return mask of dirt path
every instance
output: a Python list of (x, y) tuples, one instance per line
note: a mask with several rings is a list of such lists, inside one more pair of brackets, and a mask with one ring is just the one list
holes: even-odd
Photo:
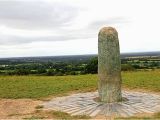
[(43, 102), (41, 101), (29, 99), (0, 99), (0, 119), (19, 119), (23, 118), (29, 114), (34, 113), (36, 109), (34, 108)]

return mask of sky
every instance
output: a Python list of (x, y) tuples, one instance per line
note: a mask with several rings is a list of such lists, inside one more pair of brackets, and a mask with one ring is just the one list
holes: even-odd
[(99, 30), (103, 27), (110, 26), (116, 28), (118, 32), (121, 53), (137, 52), (160, 51), (160, 13), (159, 0), (0, 0), (0, 58), (7, 57), (14, 57), (37, 56), (48, 56), (71, 55), (94, 54), (98, 54), (98, 34)]

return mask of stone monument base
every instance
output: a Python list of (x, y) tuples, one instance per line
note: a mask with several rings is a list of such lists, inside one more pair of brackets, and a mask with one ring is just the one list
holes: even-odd
[(136, 92), (131, 92), (123, 91), (122, 94), (123, 97), (127, 99), (126, 100), (121, 102), (113, 103), (103, 103), (96, 100), (94, 99), (98, 98), (98, 93), (96, 92), (81, 93), (75, 94), (69, 96), (59, 97), (55, 98), (50, 101), (43, 103), (44, 108), (42, 109), (47, 110), (52, 110), (64, 112), (68, 113), (72, 115), (87, 115), (93, 117), (97, 116), (114, 117), (126, 117), (135, 116), (138, 114), (145, 114), (143, 113), (152, 114), (158, 112), (160, 112), (160, 95), (152, 94), (148, 93)]

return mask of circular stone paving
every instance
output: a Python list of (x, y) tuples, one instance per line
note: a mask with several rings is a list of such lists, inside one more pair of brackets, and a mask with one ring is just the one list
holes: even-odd
[(127, 101), (114, 103), (104, 103), (96, 102), (94, 99), (98, 97), (98, 93), (97, 92), (93, 92), (74, 94), (69, 96), (59, 97), (55, 98), (50, 101), (43, 103), (44, 108), (42, 109), (48, 110), (52, 110), (64, 112), (68, 113), (72, 115), (87, 115), (92, 117), (98, 115), (111, 116), (128, 117), (136, 115), (136, 114), (151, 113), (159, 112), (160, 110), (160, 95), (151, 94), (147, 93), (137, 92), (129, 92), (123, 91), (122, 96), (123, 94), (123, 97), (128, 99)]

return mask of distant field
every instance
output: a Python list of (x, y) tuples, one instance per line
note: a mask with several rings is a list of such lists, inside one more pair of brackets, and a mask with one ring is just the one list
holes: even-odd
[[(51, 96), (63, 95), (66, 93), (73, 91), (81, 92), (88, 91), (92, 91), (97, 89), (97, 75), (80, 75), (76, 76), (27, 76), (0, 76), (0, 98), (41, 98)], [(146, 71), (126, 72), (122, 72), (123, 86), (132, 89), (134, 88), (139, 89), (144, 89), (157, 92), (160, 92), (160, 70), (155, 70), (157, 71)]]

